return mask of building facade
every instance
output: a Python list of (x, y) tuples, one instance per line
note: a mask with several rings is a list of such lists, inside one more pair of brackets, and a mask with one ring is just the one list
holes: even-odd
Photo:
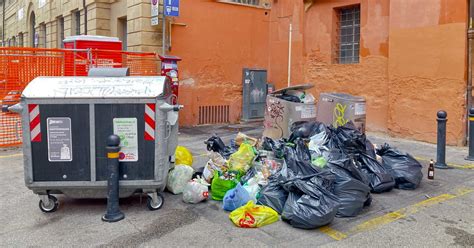
[[(230, 110), (225, 113), (231, 122), (239, 122), (242, 110), (242, 68), (259, 68), (267, 70), (269, 82), (280, 88), (287, 85), (289, 76), (291, 84), (312, 83), (316, 86), (311, 92), (317, 97), (319, 93), (335, 91), (364, 96), (367, 100), (367, 129), (397, 136), (432, 142), (436, 140), (436, 112), (443, 108), (448, 114), (447, 143), (460, 145), (465, 141), (468, 101), (471, 97), (468, 86), (470, 82), (468, 58), (468, 0), (180, 0), (180, 17), (168, 19), (166, 25), (166, 52), (180, 57), (180, 102), (186, 106), (180, 117), (181, 125), (198, 125), (205, 109), (224, 106)], [(51, 47), (60, 47), (62, 38), (77, 34), (116, 36), (127, 43), (124, 48), (133, 51), (151, 51), (161, 53), (162, 36), (161, 25), (151, 26), (151, 0), (32, 0), (28, 1), (5, 0), (4, 45)], [(291, 59), (288, 53), (291, 45)]]
[(4, 0), (4, 17), (2, 34), (4, 46), (34, 47), (47, 48), (61, 48), (64, 37), (75, 35), (98, 35), (119, 37), (123, 42), (124, 49), (132, 51), (155, 51), (161, 47), (161, 26), (151, 26), (150, 21), (150, 0), (132, 1), (116, 0)]

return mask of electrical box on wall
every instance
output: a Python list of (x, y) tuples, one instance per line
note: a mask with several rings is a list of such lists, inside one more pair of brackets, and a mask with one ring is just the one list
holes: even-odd
[(254, 69), (244, 68), (242, 80), (243, 80), (243, 90), (242, 121), (248, 121), (262, 119), (264, 116), (265, 107), (267, 92), (267, 71), (264, 69)]

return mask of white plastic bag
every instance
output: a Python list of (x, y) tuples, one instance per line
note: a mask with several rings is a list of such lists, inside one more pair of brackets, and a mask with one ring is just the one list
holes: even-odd
[(198, 177), (188, 182), (183, 192), (183, 201), (187, 203), (194, 203), (192, 204), (198, 203), (207, 199), (209, 195), (208, 188), (209, 184), (202, 178)]
[(250, 179), (244, 184), (243, 188), (249, 193), (250, 199), (254, 201), (255, 202), (257, 202), (257, 196), (260, 191), (260, 187), (258, 183), (261, 178), (262, 180), (261, 172), (259, 177), (259, 175), (257, 175)]
[(176, 165), (174, 169), (169, 172), (168, 176), (167, 185), (167, 189), (174, 194), (178, 194), (182, 193), (188, 181), (190, 181), (193, 175), (194, 171), (195, 170), (191, 167), (186, 165)]

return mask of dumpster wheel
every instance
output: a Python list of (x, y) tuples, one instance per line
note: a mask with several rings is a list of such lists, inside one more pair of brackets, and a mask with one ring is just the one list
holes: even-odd
[[(156, 197), (150, 196), (150, 194), (147, 196), (147, 206), (150, 211), (154, 211), (160, 209), (163, 205), (164, 201), (164, 197), (159, 193), (152, 193), (151, 195), (156, 194)], [(156, 200), (155, 202), (153, 198), (157, 199)]]
[(59, 203), (56, 197), (51, 195), (48, 195), (49, 201), (49, 205), (47, 206), (44, 205), (43, 200), (40, 200), (39, 203), (39, 207), (42, 212), (49, 213), (54, 212), (58, 209)]

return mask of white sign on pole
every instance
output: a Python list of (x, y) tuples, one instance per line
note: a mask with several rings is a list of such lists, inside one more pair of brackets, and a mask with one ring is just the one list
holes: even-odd
[(151, 25), (154, 26), (158, 25), (159, 23), (159, 19), (156, 15), (155, 17), (152, 17), (151, 20)]
[(158, 25), (159, 23), (159, 17), (158, 19), (159, 11), (159, 1), (157, 0), (151, 0), (151, 25), (154, 26)]
[(151, 17), (154, 17), (159, 15), (159, 5), (158, 0), (151, 0)]
[(18, 21), (22, 20), (24, 16), (24, 9), (22, 8), (21, 7), (18, 11), (17, 15), (18, 19)]

